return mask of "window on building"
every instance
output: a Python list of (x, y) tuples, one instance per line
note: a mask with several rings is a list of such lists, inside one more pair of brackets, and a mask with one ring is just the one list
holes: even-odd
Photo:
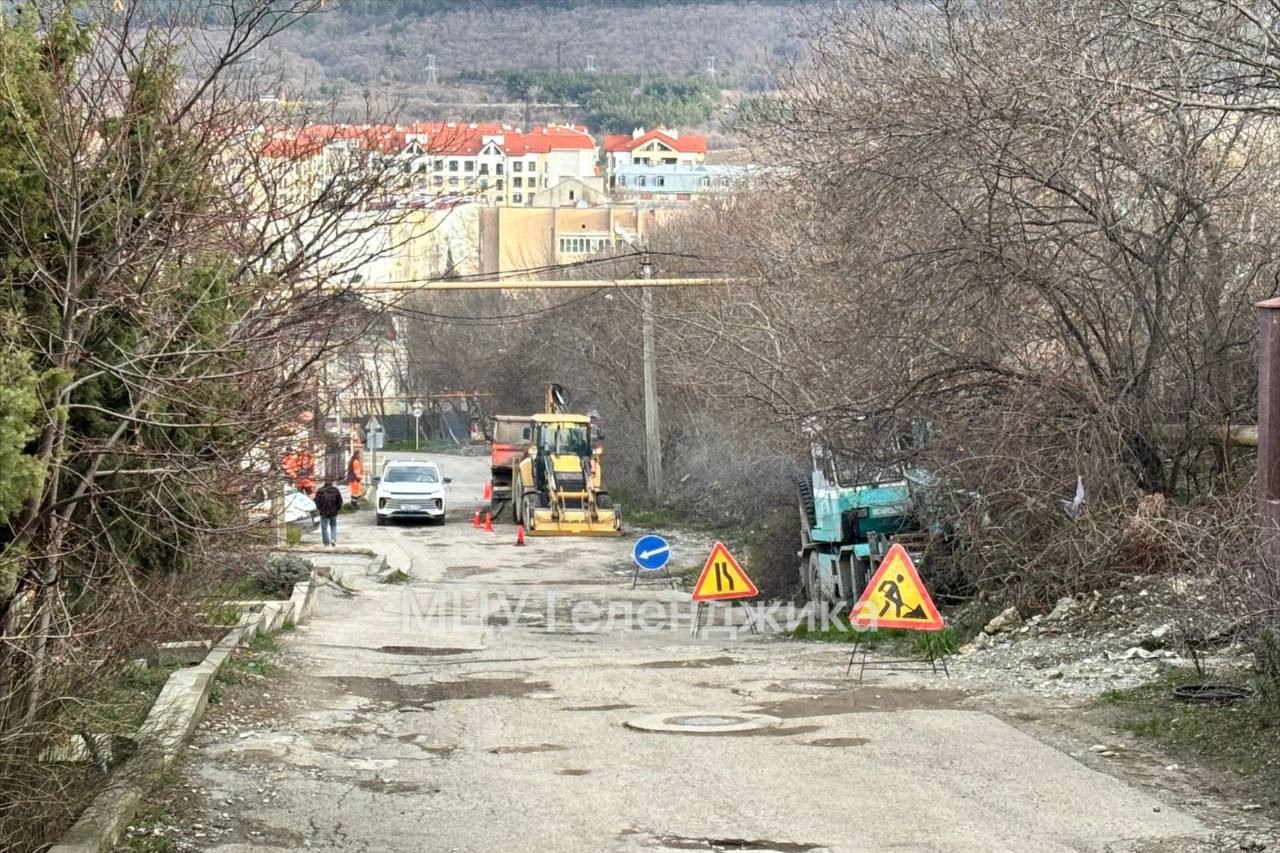
[(442, 159), (436, 159), (434, 162), (434, 169), (437, 171), (443, 171), (445, 167), (445, 161)]
[(535, 173), (537, 171), (536, 162), (535, 160), (529, 160), (527, 166), (527, 171), (531, 173)]
[(568, 195), (569, 201), (575, 201), (576, 199), (575, 195), (575, 191), (571, 189), (568, 191)]
[(496, 202), (499, 204), (503, 203), (505, 201), (505, 197), (502, 195), (498, 195), (496, 198)]
[(434, 175), (433, 178), (433, 184), (438, 185), (442, 185), (445, 178), (441, 175)]
[(489, 166), (486, 162), (486, 164), (481, 164), (479, 172), (482, 175), (489, 175)]
[(699, 178), (698, 187), (703, 188), (709, 187), (710, 183), (710, 179), (706, 177)]
[(636, 186), (641, 187), (646, 186), (646, 178), (643, 176), (637, 176), (636, 181)]
[(496, 174), (501, 175), (504, 173), (504, 164), (500, 162), (497, 163), (495, 168), (496, 170)]
[(459, 171), (459, 161), (455, 159), (451, 159), (449, 162), (449, 171), (454, 172)]
[(518, 173), (523, 171), (523, 161), (514, 161), (512, 164), (512, 172)]
[(660, 187), (665, 186), (665, 176), (659, 176), (655, 178), (655, 185)]
[(467, 160), (464, 164), (464, 172), (473, 172), (475, 169), (475, 165), (474, 161)]
[(490, 184), (488, 178), (482, 178), (479, 182), (479, 188), (483, 191), (488, 189)]
[(513, 188), (522, 188), (523, 184), (523, 177), (513, 177)]
[(624, 187), (628, 184), (625, 176), (618, 176), (616, 182), (617, 186)]
[(523, 197), (522, 193), (513, 193), (512, 198), (513, 203), (518, 204), (523, 203)]
[(502, 190), (504, 187), (504, 178), (498, 178), (496, 182), (497, 189)]
[(450, 187), (457, 187), (459, 183), (459, 179), (456, 177), (450, 177), (448, 183)]

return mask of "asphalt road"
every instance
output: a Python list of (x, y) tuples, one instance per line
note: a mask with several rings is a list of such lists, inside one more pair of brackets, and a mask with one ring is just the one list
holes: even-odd
[[(1206, 830), (1195, 818), (986, 714), (934, 675), (870, 673), (862, 686), (843, 676), (848, 654), (837, 648), (756, 637), (719, 624), (696, 640), (690, 634), (687, 595), (650, 585), (631, 591), (630, 539), (537, 539), (517, 549), (509, 526), (491, 535), (471, 529), (468, 512), (481, 496), (485, 459), (440, 458), (453, 483), (450, 499), (455, 515), (446, 526), (373, 526), (370, 512), (342, 517), (342, 545), (375, 548), (414, 578), (408, 586), (383, 585), (358, 573), (355, 562), (332, 557), (359, 595), (326, 594), (317, 617), (285, 639), (282, 669), (238, 725), (204, 727), (184, 775), (199, 799), (188, 843), (209, 850), (437, 851), (638, 851), (717, 850), (808, 851), (1161, 851), (1202, 849)], [(634, 730), (627, 723), (670, 714), (696, 726), (767, 715), (772, 726), (735, 733), (671, 733)], [(700, 564), (707, 543), (686, 536), (675, 541), (677, 566)]]

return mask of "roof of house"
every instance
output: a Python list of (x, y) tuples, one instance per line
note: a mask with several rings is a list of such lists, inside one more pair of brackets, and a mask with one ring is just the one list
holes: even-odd
[(604, 148), (606, 152), (633, 151), (656, 139), (676, 152), (705, 154), (707, 149), (707, 137), (699, 135), (682, 135), (670, 132), (665, 128), (659, 128), (642, 133), (610, 135), (606, 135)]
[(265, 156), (304, 158), (321, 152), (327, 144), (347, 140), (357, 140), (361, 149), (396, 154), (415, 142), (427, 154), (454, 156), (478, 156), (490, 141), (509, 157), (563, 150), (595, 151), (596, 142), (584, 127), (573, 125), (536, 126), (527, 133), (498, 123), (421, 122), (408, 125), (311, 125), (297, 130), (279, 131), (269, 134), (263, 148)]

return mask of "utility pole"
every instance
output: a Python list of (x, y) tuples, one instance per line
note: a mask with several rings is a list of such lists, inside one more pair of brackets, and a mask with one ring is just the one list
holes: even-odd
[(1258, 450), (1257, 456), (1258, 504), (1259, 521), (1262, 527), (1262, 547), (1265, 558), (1274, 559), (1280, 556), (1280, 298), (1257, 303), (1259, 314)]
[[(644, 409), (645, 421), (646, 471), (650, 495), (657, 500), (661, 498), (663, 477), (662, 472), (660, 425), (657, 396), (655, 354), (655, 339), (652, 289), (644, 286), (641, 291), (643, 358)], [(652, 278), (652, 264), (647, 250), (641, 254), (641, 279), (647, 281)]]

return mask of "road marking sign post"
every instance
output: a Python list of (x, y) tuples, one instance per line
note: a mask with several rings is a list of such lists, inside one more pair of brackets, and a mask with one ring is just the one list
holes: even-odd
[[(745, 571), (723, 543), (716, 542), (693, 589), (692, 600), (698, 603), (692, 634), (696, 637), (700, 630), (703, 612), (711, 601), (733, 601), (754, 598), (760, 593)], [(747, 623), (753, 633), (757, 630), (749, 610), (747, 610)]]
[(415, 419), (415, 452), (420, 449), (419, 441), (420, 435), (420, 420), (424, 412), (424, 410), (420, 403), (415, 403), (412, 410), (412, 413)]
[[(859, 681), (867, 668), (898, 669), (921, 669), (919, 659), (891, 659), (868, 663), (866, 646), (861, 642), (863, 632), (882, 629), (892, 629), (937, 632), (946, 626), (907, 550), (900, 544), (894, 543), (887, 551), (848, 616), (849, 625), (857, 634), (846, 671), (847, 676), (859, 651), (862, 655)], [(938, 655), (934, 644), (926, 641), (927, 655), (923, 662), (936, 674), (939, 662), (949, 678), (945, 657)]]
[(666, 569), (671, 557), (671, 547), (667, 540), (655, 534), (648, 534), (637, 540), (633, 548), (633, 560), (637, 567), (633, 579), (632, 589), (635, 589), (641, 572), (662, 572), (665, 579), (674, 583), (674, 580)]

